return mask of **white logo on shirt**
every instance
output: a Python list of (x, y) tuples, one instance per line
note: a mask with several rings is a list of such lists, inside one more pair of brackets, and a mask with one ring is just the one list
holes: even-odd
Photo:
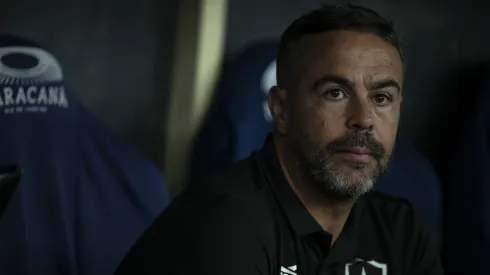
[(297, 265), (292, 265), (294, 266), (286, 267), (282, 267), (281, 265), (280, 275), (297, 275), (296, 271), (297, 269)]
[[(388, 275), (387, 266), (388, 265), (384, 263), (380, 263), (373, 260), (369, 261), (367, 261), (360, 259), (356, 259), (355, 262), (351, 263), (347, 263), (345, 266), (345, 275), (378, 275), (376, 274), (383, 275)], [(367, 266), (369, 266), (376, 270), (374, 273), (367, 272)], [(353, 267), (361, 267), (360, 269)]]

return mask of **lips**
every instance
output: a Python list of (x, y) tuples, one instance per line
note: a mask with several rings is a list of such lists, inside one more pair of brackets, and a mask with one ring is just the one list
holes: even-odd
[(370, 163), (373, 159), (373, 154), (372, 156), (371, 151), (365, 148), (361, 147), (354, 147), (347, 150), (343, 150), (339, 152), (339, 156), (340, 156), (345, 160), (352, 163), (361, 164), (366, 164)]
[(343, 153), (349, 153), (359, 155), (372, 155), (371, 151), (369, 149), (362, 147), (354, 147), (346, 150), (342, 150)]

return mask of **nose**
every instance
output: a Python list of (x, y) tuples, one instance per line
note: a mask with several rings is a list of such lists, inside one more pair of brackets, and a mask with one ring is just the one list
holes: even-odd
[(353, 99), (349, 104), (347, 124), (348, 129), (358, 131), (367, 131), (371, 132), (373, 130), (374, 126), (371, 107), (368, 101), (364, 102), (363, 100)]

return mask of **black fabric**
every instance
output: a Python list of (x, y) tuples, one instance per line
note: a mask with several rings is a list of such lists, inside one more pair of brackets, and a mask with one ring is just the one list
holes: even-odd
[(116, 274), (150, 274), (183, 275), (197, 274), (228, 275), (234, 274), (293, 275), (331, 274), (338, 275), (372, 275), (376, 274), (435, 275), (443, 274), (437, 248), (423, 224), (415, 217), (413, 208), (407, 201), (374, 192), (366, 195), (355, 204), (341, 234), (333, 246), (329, 246), (332, 236), (323, 230), (304, 207), (283, 176), (276, 156), (273, 142), (270, 137), (262, 150), (249, 158), (234, 165), (229, 171), (215, 177), (207, 183), (194, 185), (180, 196), (154, 223), (138, 241), (117, 270)]
[(19, 183), (21, 175), (21, 167), (14, 165), (10, 165), (8, 166), (0, 167), (0, 176), (3, 176), (0, 180), (0, 220), (4, 213), (7, 208), (9, 203), (15, 192)]

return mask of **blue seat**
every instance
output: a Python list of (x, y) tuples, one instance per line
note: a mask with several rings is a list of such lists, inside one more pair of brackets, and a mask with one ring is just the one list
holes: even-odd
[(410, 141), (398, 138), (392, 157), (392, 161), (387, 171), (379, 180), (375, 186), (375, 190), (395, 196), (404, 198), (410, 201), (414, 206), (419, 215), (423, 218), (427, 225), (435, 235), (439, 235), (441, 228), (443, 207), (443, 203), (440, 182), (437, 174), (428, 160), (414, 147)]
[(251, 152), (261, 148), (272, 128), (271, 117), (267, 103), (268, 89), (275, 84), (275, 62), (277, 47), (277, 41), (262, 41), (246, 49), (236, 57), (226, 62), (220, 84), (209, 114), (205, 120), (204, 125), (198, 135), (192, 151), (190, 175), (190, 183), (198, 182), (200, 178), (207, 176), (227, 167), (234, 162), (249, 156)]
[(489, 273), (487, 262), (490, 257), (490, 69), (484, 75), (481, 85), (477, 84), (479, 92), (467, 96), (471, 105), (471, 110), (465, 114), (469, 116), (461, 123), (457, 123), (457, 126), (463, 126), (459, 130), (463, 133), (459, 139), (459, 143), (451, 149), (452, 157), (448, 171), (448, 179), (444, 187), (445, 199), (444, 236), (443, 234), (445, 268), (455, 274), (464, 274), (481, 275)]
[(64, 275), (79, 274), (104, 275), (113, 273), (135, 241), (165, 207), (169, 199), (165, 185), (159, 172), (152, 163), (110, 132), (91, 116), (75, 98), (64, 81), (62, 69), (54, 56), (31, 41), (10, 35), (0, 35), (0, 126), (0, 165), (15, 163), (20, 165), (24, 171), (19, 185), (0, 222), (0, 274), (43, 274)]
[[(272, 129), (272, 122), (268, 108), (267, 101), (268, 89), (275, 84), (275, 61), (277, 50), (277, 41), (263, 41), (252, 46), (244, 51), (229, 64), (225, 65), (224, 73), (214, 106), (201, 131), (197, 138), (192, 159), (191, 182), (199, 182), (199, 178), (215, 173), (219, 170), (224, 169), (237, 160), (247, 157), (253, 151), (259, 149)], [(427, 160), (414, 149), (410, 143), (399, 140), (393, 157), (394, 161), (388, 172), (376, 186), (377, 190), (408, 199), (413, 203), (434, 231), (438, 230), (441, 212), (441, 195), (439, 191), (439, 183), (435, 172)]]

